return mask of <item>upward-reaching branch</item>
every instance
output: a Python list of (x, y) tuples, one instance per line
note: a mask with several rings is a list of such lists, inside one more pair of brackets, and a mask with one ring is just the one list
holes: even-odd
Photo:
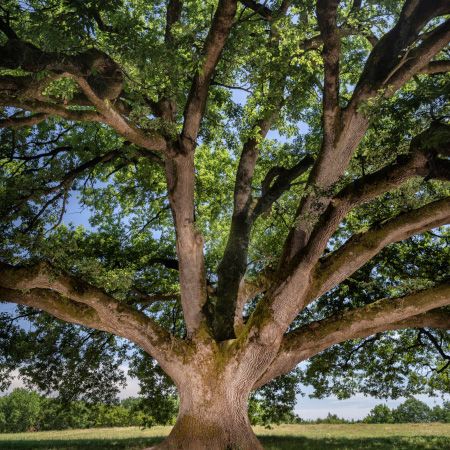
[(237, 0), (220, 0), (207, 37), (204, 46), (202, 54), (202, 62), (195, 75), (187, 101), (184, 113), (184, 122), (181, 137), (183, 149), (185, 151), (194, 149), (200, 125), (205, 109), (210, 83), (221, 54), (230, 33), (237, 7)]
[[(449, 9), (448, 2), (441, 0), (432, 3), (426, 0), (407, 0), (397, 23), (374, 47), (368, 59), (349, 103), (338, 115), (331, 114), (333, 102), (329, 106), (325, 99), (330, 97), (325, 89), (324, 98), (324, 131), (321, 151), (312, 170), (308, 183), (310, 190), (306, 190), (307, 194), (301, 200), (296, 215), (296, 222), (286, 241), (280, 267), (282, 267), (304, 249), (320, 216), (326, 209), (332, 197), (334, 186), (344, 173), (354, 152), (370, 125), (368, 119), (359, 108), (364, 101), (377, 95), (380, 89), (384, 89), (384, 95), (391, 95), (416, 73), (420, 72), (447, 43), (449, 38), (448, 24), (444, 23), (427, 35), (416, 49), (409, 51), (411, 47), (419, 37), (419, 33), (430, 20), (438, 16), (448, 13)], [(332, 123), (331, 119), (335, 119), (332, 140), (328, 138), (326, 123)], [(324, 46), (324, 56), (325, 70), (331, 73), (332, 61), (327, 62), (327, 53)], [(325, 10), (329, 2), (323, 2)], [(413, 56), (409, 61), (410, 51)]]
[(259, 140), (264, 138), (269, 130), (273, 117), (273, 111), (265, 118), (261, 119), (255, 127), (258, 131), (259, 137), (249, 138), (243, 147), (237, 171), (234, 192), (234, 207), (227, 245), (223, 256), (218, 268), (218, 287), (217, 294), (218, 298), (214, 313), (214, 323), (215, 333), (220, 341), (233, 335), (234, 312), (240, 283), (245, 273), (247, 264), (247, 255), (251, 229), (253, 222), (251, 215), (252, 203), (252, 181), (258, 155)]
[[(203, 250), (203, 238), (195, 227), (194, 197), (195, 183), (194, 160), (194, 152), (201, 121), (204, 114), (210, 83), (221, 54), (231, 30), (237, 6), (237, 2), (233, 0), (220, 0), (204, 45), (202, 62), (194, 77), (185, 108), (183, 128), (180, 137), (178, 148), (174, 148), (166, 162), (166, 177), (168, 186), (170, 203), (175, 224), (177, 252), (179, 264), (181, 301), (188, 334), (191, 337), (199, 328), (204, 319), (202, 310), (207, 298), (207, 294)], [(168, 5), (173, 7), (175, 12), (179, 12), (180, 5), (172, 3)], [(173, 19), (168, 10), (167, 24)]]
[(340, 110), (339, 103), (339, 71), (340, 49), (340, 34), (337, 25), (337, 10), (340, 0), (318, 0), (317, 5), (317, 17), (323, 42), (324, 83), (322, 120), (323, 122), (323, 132), (322, 151), (327, 152), (331, 151), (334, 145), (338, 128)]
[[(284, 181), (275, 183), (277, 186), (270, 189), (270, 193), (265, 192), (255, 206), (252, 194), (252, 183), (258, 157), (260, 142), (263, 141), (277, 117), (284, 101), (283, 91), (288, 74), (281, 71), (277, 71), (269, 77), (269, 92), (267, 96), (267, 102), (260, 117), (253, 126), (252, 135), (245, 141), (240, 157), (235, 180), (233, 203), (233, 211), (227, 243), (224, 254), (218, 267), (218, 280), (217, 299), (213, 309), (213, 327), (217, 340), (224, 340), (234, 336), (234, 321), (239, 290), (246, 271), (248, 250), (251, 230), (254, 222), (282, 193), (290, 187), (290, 182), (309, 168), (309, 160), (302, 161), (293, 168), (285, 170), (286, 177)], [(279, 34), (274, 21), (270, 29), (270, 47), (274, 54), (278, 53)], [(287, 13), (290, 3), (284, 0), (275, 15), (280, 18)]]

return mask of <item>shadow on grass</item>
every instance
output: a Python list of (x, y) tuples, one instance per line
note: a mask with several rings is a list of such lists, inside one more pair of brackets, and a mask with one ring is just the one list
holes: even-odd
[(70, 440), (66, 439), (56, 440), (20, 440), (2, 441), (0, 435), (0, 449), (3, 450), (77, 450), (85, 449), (90, 450), (137, 450), (154, 445), (162, 441), (163, 437), (116, 439), (84, 439)]
[[(369, 438), (318, 438), (267, 436), (259, 437), (266, 450), (384, 450), (446, 450), (450, 448), (450, 439), (445, 437), (425, 436), (403, 437)], [(103, 439), (57, 440), (32, 440), (0, 441), (0, 450), (79, 450), (83, 449), (94, 450), (137, 450), (154, 445), (164, 438), (153, 437), (155, 438), (138, 438), (107, 440)]]
[(264, 436), (259, 438), (266, 450), (371, 450), (448, 450), (450, 447), (450, 439), (445, 437), (435, 436), (423, 436), (403, 437), (399, 436), (382, 438), (377, 437), (371, 438), (340, 438), (316, 438), (296, 437)]

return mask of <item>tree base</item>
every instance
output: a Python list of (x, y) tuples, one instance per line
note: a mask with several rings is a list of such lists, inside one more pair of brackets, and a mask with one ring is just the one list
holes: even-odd
[(200, 418), (193, 416), (186, 415), (179, 417), (174, 427), (166, 440), (155, 446), (145, 449), (146, 450), (264, 450), (251, 427), (245, 410), (245, 414), (237, 414), (235, 410), (224, 411), (223, 415), (216, 420), (206, 419), (204, 416)]

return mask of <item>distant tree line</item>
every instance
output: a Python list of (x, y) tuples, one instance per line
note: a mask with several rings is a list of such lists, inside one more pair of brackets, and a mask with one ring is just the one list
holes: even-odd
[(392, 409), (385, 404), (379, 404), (374, 407), (364, 419), (360, 420), (348, 420), (340, 417), (335, 414), (330, 413), (323, 419), (310, 420), (306, 421), (302, 420), (302, 423), (333, 424), (355, 423), (360, 422), (373, 424), (380, 423), (388, 424), (399, 423), (414, 423), (435, 422), (450, 423), (450, 401), (446, 401), (441, 405), (437, 405), (432, 408), (425, 403), (412, 397), (407, 399), (396, 408)]
[(176, 417), (178, 406), (178, 398), (169, 396), (164, 399), (158, 398), (158, 401), (150, 402), (145, 398), (128, 398), (114, 404), (98, 403), (91, 403), (80, 400), (69, 402), (63, 402), (56, 398), (49, 398), (23, 388), (16, 388), (8, 395), (0, 397), (0, 432), (18, 432), (90, 428), (101, 427), (141, 426), (146, 427), (158, 424), (171, 424)]
[[(23, 388), (17, 388), (7, 395), (0, 397), (0, 432), (17, 432), (107, 427), (169, 425), (174, 423), (177, 415), (178, 403), (176, 396), (169, 396), (164, 399), (159, 398), (151, 403), (148, 398), (127, 398), (115, 404), (91, 403), (79, 400), (71, 402), (63, 402), (55, 398), (49, 398)], [(361, 422), (368, 423), (404, 423), (437, 422), (450, 423), (450, 400), (431, 408), (423, 402), (414, 398), (410, 398), (392, 410), (385, 404), (376, 405)], [(326, 418), (313, 420), (304, 420), (295, 415), (291, 409), (277, 407), (264, 400), (252, 398), (250, 402), (249, 413), (252, 424), (268, 426), (272, 423), (299, 423), (338, 424), (360, 422), (341, 418), (330, 412)]]
[(410, 398), (394, 409), (390, 409), (386, 404), (380, 404), (375, 406), (364, 420), (367, 423), (404, 423), (439, 422), (450, 423), (450, 401), (445, 401), (442, 406), (438, 405), (431, 408), (425, 403), (414, 398)]

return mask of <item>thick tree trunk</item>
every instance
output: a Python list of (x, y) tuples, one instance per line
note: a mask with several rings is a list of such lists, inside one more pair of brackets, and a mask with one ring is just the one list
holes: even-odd
[(263, 449), (251, 427), (248, 416), (247, 403), (249, 392), (235, 382), (225, 382), (216, 378), (212, 374), (210, 379), (206, 381), (204, 377), (198, 377), (192, 372), (192, 379), (186, 381), (185, 385), (179, 386), (180, 400), (180, 407), (177, 421), (168, 438), (160, 444), (147, 450), (239, 450), (256, 450)]

